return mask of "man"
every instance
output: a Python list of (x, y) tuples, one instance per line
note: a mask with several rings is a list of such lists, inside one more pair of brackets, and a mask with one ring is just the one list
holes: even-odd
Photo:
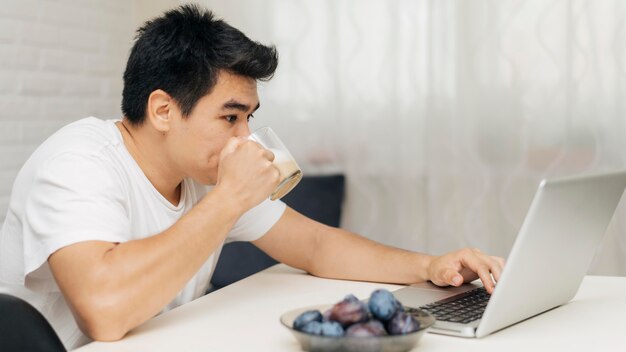
[(250, 241), (277, 260), (320, 277), (410, 284), (428, 279), (438, 285), (457, 285), (480, 278), (490, 292), (502, 269), (504, 260), (467, 249), (436, 257), (387, 247), (341, 229), (328, 227), (298, 214), (281, 202), (267, 200), (278, 183), (279, 172), (271, 163), (274, 154), (246, 138), (249, 134), (248, 120), (259, 106), (256, 81), (271, 78), (277, 66), (276, 50), (251, 41), (242, 33), (195, 6), (185, 5), (145, 24), (139, 31), (124, 73), (123, 120), (107, 122), (90, 117), (68, 125), (46, 140), (25, 163), (15, 182), (9, 209), (0, 237), (0, 290), (25, 298), (45, 315), (69, 349), (93, 340), (120, 340), (127, 332), (163, 311), (200, 297), (207, 288), (216, 260), (213, 253), (220, 249), (226, 238)]

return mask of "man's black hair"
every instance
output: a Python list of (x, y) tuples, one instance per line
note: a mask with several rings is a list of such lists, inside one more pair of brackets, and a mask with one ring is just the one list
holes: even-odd
[(278, 56), (275, 46), (266, 46), (251, 40), (240, 31), (215, 17), (213, 13), (196, 5), (187, 4), (166, 12), (163, 16), (146, 22), (137, 32), (136, 41), (131, 50), (124, 75), (124, 85), (122, 103), (122, 112), (132, 124), (139, 125), (143, 123), (149, 95), (155, 90), (162, 89), (175, 99), (181, 109), (183, 116), (189, 116), (199, 99), (210, 92), (216, 83), (219, 72), (223, 70), (258, 80), (269, 80), (275, 72), (278, 62)]

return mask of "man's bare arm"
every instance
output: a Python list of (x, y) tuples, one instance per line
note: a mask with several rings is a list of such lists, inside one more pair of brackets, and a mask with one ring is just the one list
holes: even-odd
[(313, 275), (329, 278), (407, 284), (430, 280), (438, 285), (458, 285), (480, 278), (489, 292), (493, 291), (494, 284), (491, 274), (497, 282), (504, 263), (503, 259), (485, 255), (474, 249), (463, 249), (441, 256), (432, 256), (387, 246), (373, 241), (345, 230), (327, 226), (312, 220), (289, 208), (277, 224), (264, 236), (253, 243), (274, 258), (289, 265), (306, 271)]
[(224, 206), (228, 200), (215, 193), (211, 193), (179, 221), (162, 233), (143, 239), (118, 244), (98, 241), (81, 242), (61, 249), (51, 255), (48, 261), (56, 280), (71, 308), (79, 325), (85, 334), (96, 340), (117, 340), (124, 336), (126, 332), (154, 316), (174, 298), (222, 241), (240, 215)]

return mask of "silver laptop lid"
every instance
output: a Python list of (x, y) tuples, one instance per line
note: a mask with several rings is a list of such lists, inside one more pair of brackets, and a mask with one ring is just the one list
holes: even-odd
[(555, 180), (546, 180), (542, 181), (530, 207), (508, 259), (501, 277), (486, 309), (475, 335), (480, 337), (565, 303), (572, 299), (576, 293), (611, 220), (626, 186), (626, 171), (618, 173), (579, 176)]

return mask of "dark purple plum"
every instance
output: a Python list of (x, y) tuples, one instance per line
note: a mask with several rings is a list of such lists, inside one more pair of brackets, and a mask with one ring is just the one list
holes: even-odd
[(330, 316), (332, 311), (333, 310), (329, 309), (325, 311), (322, 316), (322, 320), (323, 322), (326, 321), (330, 321)]
[(394, 297), (392, 293), (387, 290), (383, 289), (379, 289), (372, 292), (368, 303), (369, 309), (372, 314), (375, 318), (385, 322), (391, 319), (397, 311), (402, 310), (402, 306), (400, 302)]
[(367, 306), (352, 295), (348, 295), (341, 301), (336, 304), (332, 307), (328, 319), (339, 322), (344, 327), (346, 327), (353, 324), (368, 321), (370, 315)]
[(349, 294), (344, 297), (343, 301), (355, 302), (359, 301), (357, 297), (352, 294)]
[(352, 325), (347, 329), (345, 335), (355, 337), (371, 337), (388, 335), (383, 325), (380, 321), (376, 320), (371, 320), (364, 323), (360, 323)]
[(402, 311), (398, 311), (387, 323), (387, 331), (392, 335), (401, 335), (410, 333), (419, 330), (420, 326), (419, 322), (412, 316)]
[(308, 323), (313, 321), (320, 322), (322, 321), (322, 315), (319, 310), (309, 310), (302, 313), (294, 320), (293, 324), (293, 328), (296, 330), (302, 331), (303, 327), (307, 325)]
[(343, 336), (345, 332), (343, 327), (338, 322), (332, 321), (325, 321), (321, 323), (321, 335), (326, 336), (339, 337)]

